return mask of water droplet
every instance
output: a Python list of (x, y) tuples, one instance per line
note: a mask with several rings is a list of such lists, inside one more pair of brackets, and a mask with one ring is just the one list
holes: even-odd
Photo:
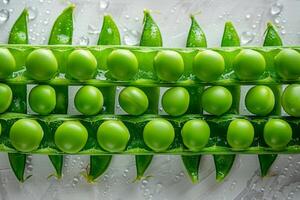
[(109, 0), (100, 0), (99, 5), (101, 11), (102, 11), (107, 9), (109, 5)]
[(265, 190), (263, 186), (260, 190), (262, 192), (266, 191)]
[(283, 8), (283, 5), (281, 3), (277, 2), (273, 4), (272, 5), (270, 11), (271, 15), (276, 15), (280, 14)]
[(286, 33), (286, 30), (282, 30), (281, 33), (283, 35), (287, 34)]
[(254, 34), (248, 31), (246, 31), (242, 33), (241, 36), (241, 43), (244, 45), (249, 43), (253, 41), (254, 37)]
[(38, 12), (36, 8), (34, 7), (30, 7), (28, 8), (28, 12), (29, 16), (28, 14), (28, 19), (31, 21), (35, 19), (36, 19), (36, 18), (38, 14)]
[(129, 15), (125, 15), (125, 18), (128, 19), (131, 17)]
[(4, 9), (1, 9), (0, 12), (0, 24), (2, 24), (6, 22), (7, 22), (7, 21), (9, 18), (9, 14), (8, 10)]
[(1, 1), (5, 4), (7, 4), (11, 1), (9, 0), (3, 0)]
[(149, 183), (148, 182), (147, 180), (142, 180), (142, 185), (145, 186)]
[(221, 15), (219, 15), (218, 18), (221, 19), (224, 17)]
[(48, 23), (48, 21), (46, 19), (43, 23), (45, 24), (43, 25), (47, 25)]
[(235, 189), (237, 182), (234, 180), (231, 185), (230, 187), (230, 191), (231, 190)]
[(94, 25), (89, 24), (88, 27), (88, 33), (91, 34), (98, 34), (101, 32), (99, 31), (98, 30)]
[(274, 20), (275, 23), (278, 24), (280, 23), (280, 17), (276, 17)]
[(137, 45), (139, 42), (139, 38), (137, 32), (131, 31), (131, 33), (125, 34), (123, 38), (125, 44), (128, 45)]
[(256, 24), (253, 24), (252, 27), (254, 29), (257, 27)]
[(50, 14), (50, 10), (46, 10), (46, 14)]
[(248, 13), (245, 17), (246, 19), (250, 19), (251, 17), (250, 13), (249, 15)]

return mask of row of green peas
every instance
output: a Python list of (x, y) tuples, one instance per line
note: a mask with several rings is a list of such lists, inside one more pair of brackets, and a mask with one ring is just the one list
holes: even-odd
[[(58, 69), (58, 63), (54, 54), (48, 49), (40, 48), (33, 51), (27, 56), (25, 65), (28, 76), (37, 81), (47, 81), (52, 79), (57, 75)], [(216, 51), (210, 50), (204, 50), (197, 53), (193, 60), (193, 72), (199, 80), (206, 82), (216, 81), (221, 77), (225, 70), (225, 62), (223, 56)], [(236, 75), (240, 80), (245, 81), (258, 80), (265, 71), (266, 63), (264, 56), (257, 51), (250, 49), (242, 49), (235, 57), (233, 61), (233, 68)], [(116, 49), (109, 54), (107, 60), (107, 67), (112, 77), (117, 80), (131, 80), (137, 74), (139, 66), (138, 60), (133, 52), (126, 49)], [(67, 68), (66, 72), (68, 78), (79, 80), (86, 80), (93, 79), (97, 72), (97, 60), (93, 54), (88, 50), (82, 49), (76, 49), (69, 54), (67, 61)], [(171, 82), (179, 80), (184, 72), (184, 61), (182, 57), (178, 52), (171, 50), (161, 50), (155, 56), (153, 62), (153, 67), (158, 78), (163, 81)], [(277, 74), (284, 80), (294, 80), (300, 78), (300, 53), (292, 49), (283, 49), (274, 58), (275, 66)], [(11, 76), (16, 67), (15, 60), (12, 54), (5, 48), (1, 48), (0, 51), (0, 79), (5, 79)], [(43, 67), (40, 66), (43, 62)]]

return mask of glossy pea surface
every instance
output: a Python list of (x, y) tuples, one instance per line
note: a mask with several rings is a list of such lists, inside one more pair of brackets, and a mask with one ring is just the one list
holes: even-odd
[(181, 131), (181, 135), (183, 140), (184, 145), (190, 150), (193, 151), (198, 151), (205, 147), (209, 140), (210, 136), (210, 128), (208, 124), (203, 120), (197, 119), (193, 119), (188, 121), (184, 124), (184, 125)]
[(287, 86), (282, 95), (281, 99), (281, 103), (284, 110), (290, 115), (296, 117), (300, 117), (300, 84), (294, 84)]
[(133, 78), (134, 76), (138, 71), (138, 61), (136, 57), (131, 51), (123, 49), (119, 49), (112, 51), (109, 55), (107, 59), (107, 67), (111, 73), (112, 77), (118, 80), (129, 80)]
[(165, 81), (176, 81), (180, 78), (184, 71), (184, 62), (182, 57), (178, 52), (169, 50), (164, 50), (159, 52), (158, 52), (154, 59), (154, 69), (159, 79)]
[(261, 85), (257, 86), (255, 86), (250, 89), (247, 93), (245, 99), (245, 104), (248, 110), (252, 113), (260, 116), (264, 116), (268, 114), (273, 110), (275, 103), (275, 97), (273, 92), (269, 87)]
[(52, 87), (48, 85), (38, 85), (31, 90), (29, 94), (29, 104), (32, 110), (37, 113), (42, 115), (46, 115), (52, 112), (54, 109), (56, 105), (56, 93), (53, 87)]
[(0, 79), (4, 79), (9, 77), (14, 71), (16, 67), (16, 63), (14, 58), (13, 56), (8, 49), (4, 48), (0, 48)]
[(148, 122), (144, 128), (143, 133), (143, 137), (144, 141), (148, 147), (157, 152), (164, 151), (168, 149), (168, 148), (172, 143), (174, 141), (175, 133), (174, 129), (171, 123), (164, 119), (154, 119), (149, 122)]
[(203, 81), (207, 82), (217, 80), (225, 70), (225, 63), (224, 59), (222, 55), (214, 51), (210, 50), (205, 50), (198, 53), (197, 54), (194, 58), (193, 65), (193, 71), (197, 78)]
[(75, 50), (68, 56), (67, 65), (67, 71), (68, 75), (75, 79), (80, 80), (85, 80), (92, 79), (94, 76), (96, 72), (97, 68), (97, 61), (94, 55), (88, 50), (78, 49), (79, 50)]
[(119, 99), (119, 103), (123, 110), (132, 115), (139, 115), (143, 113), (147, 110), (149, 104), (147, 95), (140, 89), (139, 88), (130, 86), (125, 88), (120, 92)]
[(245, 80), (245, 81), (249, 80), (253, 80), (257, 79), (262, 75), (265, 70), (266, 64), (264, 57), (259, 52), (249, 49), (244, 49), (240, 51), (240, 53), (234, 58), (233, 65), (233, 66), (235, 73), (240, 80)]
[(130, 138), (130, 134), (128, 129), (127, 128), (124, 124), (124, 123), (118, 120), (109, 120), (104, 122), (99, 126), (99, 127), (97, 131), (97, 140), (99, 145), (105, 150), (111, 152), (120, 152), (124, 151)]
[(290, 125), (285, 121), (280, 119), (271, 119), (265, 124), (263, 132), (264, 139), (267, 145), (274, 149), (281, 149), (287, 146), (287, 144), (291, 141), (292, 137), (292, 129)]
[(227, 132), (227, 141), (232, 148), (241, 149), (249, 148), (252, 143), (254, 138), (254, 128), (253, 126), (248, 120), (244, 119), (234, 119), (229, 125)]
[(0, 113), (2, 113), (6, 111), (9, 107), (10, 106), (12, 101), (13, 95), (11, 88), (7, 85), (2, 83), (0, 83)]
[(291, 49), (283, 49), (276, 55), (274, 59), (275, 65), (276, 70), (280, 77), (287, 80), (290, 80), (299, 78), (300, 74), (300, 54), (298, 51)]
[(221, 115), (225, 113), (231, 108), (232, 104), (232, 97), (231, 93), (227, 88), (220, 86), (213, 86), (208, 88), (203, 92), (201, 99), (203, 108), (203, 109), (207, 112), (214, 115)]
[(85, 115), (94, 115), (98, 113), (102, 110), (104, 101), (103, 95), (99, 89), (93, 86), (82, 86), (77, 92), (75, 96), (74, 103), (77, 110), (81, 113)]
[(63, 123), (56, 129), (54, 136), (54, 140), (57, 147), (62, 151), (66, 153), (76, 153), (80, 151), (85, 145), (87, 141), (88, 137), (88, 132), (86, 128), (78, 121), (67, 121)]
[(52, 52), (51, 50), (41, 48), (33, 51), (27, 56), (26, 61), (26, 69), (28, 73), (29, 76), (36, 80), (41, 81), (46, 81), (51, 79), (56, 75), (58, 68), (58, 64), (56, 58)]
[(9, 136), (10, 141), (13, 146), (19, 151), (24, 152), (28, 152), (36, 150), (39, 146), (41, 142), (44, 135), (44, 134), (43, 130), (41, 126), (36, 120), (30, 119), (19, 119), (14, 123), (10, 129)]
[(187, 110), (189, 106), (189, 102), (190, 98), (189, 93), (185, 88), (181, 87), (175, 87), (169, 89), (163, 94), (162, 99), (162, 105), (165, 112), (172, 116), (179, 116), (185, 113)]

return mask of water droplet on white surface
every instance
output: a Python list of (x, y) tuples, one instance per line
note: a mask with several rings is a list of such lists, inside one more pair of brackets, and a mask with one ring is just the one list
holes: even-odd
[(244, 45), (250, 43), (252, 40), (253, 42), (254, 37), (254, 34), (248, 31), (246, 31), (242, 33), (241, 36), (241, 43)]
[(38, 12), (36, 8), (34, 7), (30, 7), (28, 8), (28, 12), (29, 16), (28, 14), (28, 19), (32, 21), (32, 20), (36, 19), (36, 18), (38, 14)]
[(9, 0), (3, 0), (1, 1), (5, 4), (7, 4), (11, 1)]
[(79, 39), (79, 45), (88, 45), (89, 43), (89, 38), (85, 36), (81, 36)]
[(253, 24), (252, 27), (254, 29), (258, 26), (255, 24)]
[(46, 14), (50, 14), (50, 10), (46, 10)]
[(245, 17), (246, 19), (250, 19), (251, 17), (250, 13), (249, 15), (248, 13)]
[(282, 30), (281, 33), (283, 35), (287, 34), (286, 33), (286, 30)]
[(102, 11), (108, 8), (109, 4), (109, 0), (100, 0), (99, 5), (101, 11)]
[(234, 180), (231, 185), (230, 187), (230, 191), (231, 190), (235, 189), (237, 182)]
[(273, 4), (272, 5), (270, 11), (271, 15), (276, 15), (280, 14), (283, 8), (283, 5), (281, 3), (277, 2)]
[(125, 18), (128, 19), (131, 17), (129, 15), (125, 15)]
[(137, 45), (139, 41), (139, 39), (137, 35), (138, 34), (136, 34), (132, 31), (133, 32), (124, 35), (123, 39), (125, 44), (128, 45)]
[(0, 24), (2, 24), (6, 22), (7, 22), (7, 21), (9, 18), (9, 13), (7, 9), (1, 9), (0, 12)]
[(274, 20), (275, 23), (278, 24), (280, 23), (280, 17), (276, 17)]
[(93, 25), (89, 24), (88, 27), (88, 33), (91, 34), (98, 34), (101, 32)]

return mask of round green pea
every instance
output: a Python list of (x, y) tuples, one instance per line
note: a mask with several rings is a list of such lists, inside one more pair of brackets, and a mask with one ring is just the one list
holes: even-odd
[(128, 142), (130, 138), (130, 134), (128, 129), (127, 128), (124, 124), (124, 123), (118, 120), (110, 120), (103, 122), (99, 127), (97, 131), (97, 140), (99, 145), (105, 150), (111, 152), (121, 152), (125, 150)]
[(60, 125), (56, 130), (54, 136), (54, 140), (57, 147), (62, 151), (68, 153), (76, 153), (80, 151), (85, 145), (87, 141), (88, 137), (88, 132), (86, 128), (78, 121), (66, 121)]
[(194, 58), (193, 65), (193, 71), (199, 80), (206, 81), (206, 82), (213, 81), (219, 78), (224, 71), (225, 69), (225, 63), (224, 59), (222, 55), (214, 51), (210, 50), (205, 50), (198, 53), (197, 54)]
[(264, 57), (259, 52), (249, 49), (244, 49), (240, 51), (240, 52), (235, 58), (233, 62), (233, 67), (236, 74), (239, 79), (247, 81), (248, 80), (253, 80), (257, 79), (262, 75), (265, 70), (266, 64)]
[(92, 79), (94, 76), (96, 72), (97, 68), (97, 61), (94, 55), (88, 50), (78, 49), (79, 50), (75, 50), (68, 56), (67, 63), (67, 74), (73, 78), (79, 80), (85, 80)]
[(128, 113), (128, 114), (135, 115), (139, 115), (143, 113), (147, 110), (149, 104), (147, 95), (140, 89), (135, 87), (130, 86), (125, 88), (120, 92), (119, 99), (119, 103), (122, 109)]
[(298, 51), (291, 49), (283, 49), (275, 56), (274, 61), (276, 70), (280, 77), (284, 79), (291, 80), (299, 78), (300, 74), (300, 54)]
[(162, 105), (165, 112), (172, 116), (178, 116), (184, 114), (187, 110), (189, 106), (189, 102), (190, 98), (189, 93), (185, 88), (181, 87), (175, 87), (169, 89), (163, 94), (162, 99)]
[(39, 146), (41, 142), (44, 135), (44, 134), (43, 130), (41, 126), (36, 120), (30, 119), (19, 119), (11, 126), (9, 134), (10, 141), (14, 148), (22, 152), (30, 152), (36, 150)]
[(273, 92), (269, 87), (261, 85), (257, 86), (255, 86), (250, 89), (247, 93), (245, 99), (245, 104), (248, 110), (255, 115), (264, 116), (268, 114), (273, 110), (275, 103), (275, 98)]
[(274, 149), (281, 149), (287, 146), (287, 144), (291, 141), (292, 137), (292, 129), (289, 124), (285, 121), (280, 119), (271, 119), (265, 124), (263, 132), (264, 138), (264, 139), (267, 145)]
[(253, 126), (248, 120), (244, 119), (236, 119), (230, 122), (227, 132), (227, 141), (232, 148), (239, 149), (245, 149), (249, 147), (252, 143), (254, 138), (254, 130)]
[(52, 52), (51, 50), (45, 49), (40, 48), (33, 51), (27, 56), (26, 61), (26, 69), (27, 71), (29, 76), (30, 76), (34, 79), (40, 81), (46, 81), (52, 79), (56, 74), (58, 70), (58, 64), (56, 58)]
[(81, 113), (85, 115), (94, 115), (98, 113), (102, 110), (104, 101), (103, 95), (99, 89), (93, 86), (82, 86), (77, 92), (75, 96), (74, 103), (77, 110)]
[(149, 122), (148, 122), (144, 128), (143, 133), (143, 137), (144, 141), (148, 147), (157, 152), (159, 152), (167, 150), (168, 148), (172, 143), (174, 141), (175, 133), (174, 129), (171, 123), (164, 119), (154, 119)]
[(16, 67), (16, 63), (14, 58), (13, 56), (8, 49), (4, 48), (0, 48), (0, 79), (5, 79), (9, 77), (14, 71)]
[(190, 150), (193, 151), (198, 151), (205, 147), (209, 140), (210, 136), (210, 128), (208, 124), (203, 120), (197, 119), (194, 119), (187, 121), (184, 125), (181, 131), (181, 133), (184, 145)]
[(54, 109), (56, 105), (56, 93), (53, 87), (52, 87), (48, 85), (38, 85), (31, 90), (29, 94), (29, 104), (32, 110), (37, 113), (42, 115), (46, 115), (52, 112)]
[(281, 103), (284, 110), (290, 115), (296, 117), (300, 117), (300, 84), (294, 84), (287, 86), (284, 91), (281, 98)]
[(2, 113), (6, 111), (9, 107), (10, 106), (12, 101), (13, 95), (11, 88), (7, 85), (2, 83), (0, 83), (0, 113)]
[(154, 58), (154, 69), (159, 79), (163, 80), (164, 81), (176, 81), (180, 78), (184, 71), (184, 62), (182, 57), (178, 52), (169, 50), (164, 50), (159, 52), (158, 52), (156, 56)]
[(231, 93), (227, 88), (220, 86), (214, 86), (207, 88), (203, 93), (201, 98), (202, 102), (202, 106), (205, 111), (211, 114), (216, 115), (221, 115), (225, 113), (231, 108), (232, 104), (232, 97)]
[(118, 49), (113, 51), (109, 54), (109, 55), (107, 59), (107, 66), (113, 78), (117, 79), (118, 80), (129, 80), (133, 78), (138, 71), (138, 61), (136, 57), (131, 51), (123, 49)]

